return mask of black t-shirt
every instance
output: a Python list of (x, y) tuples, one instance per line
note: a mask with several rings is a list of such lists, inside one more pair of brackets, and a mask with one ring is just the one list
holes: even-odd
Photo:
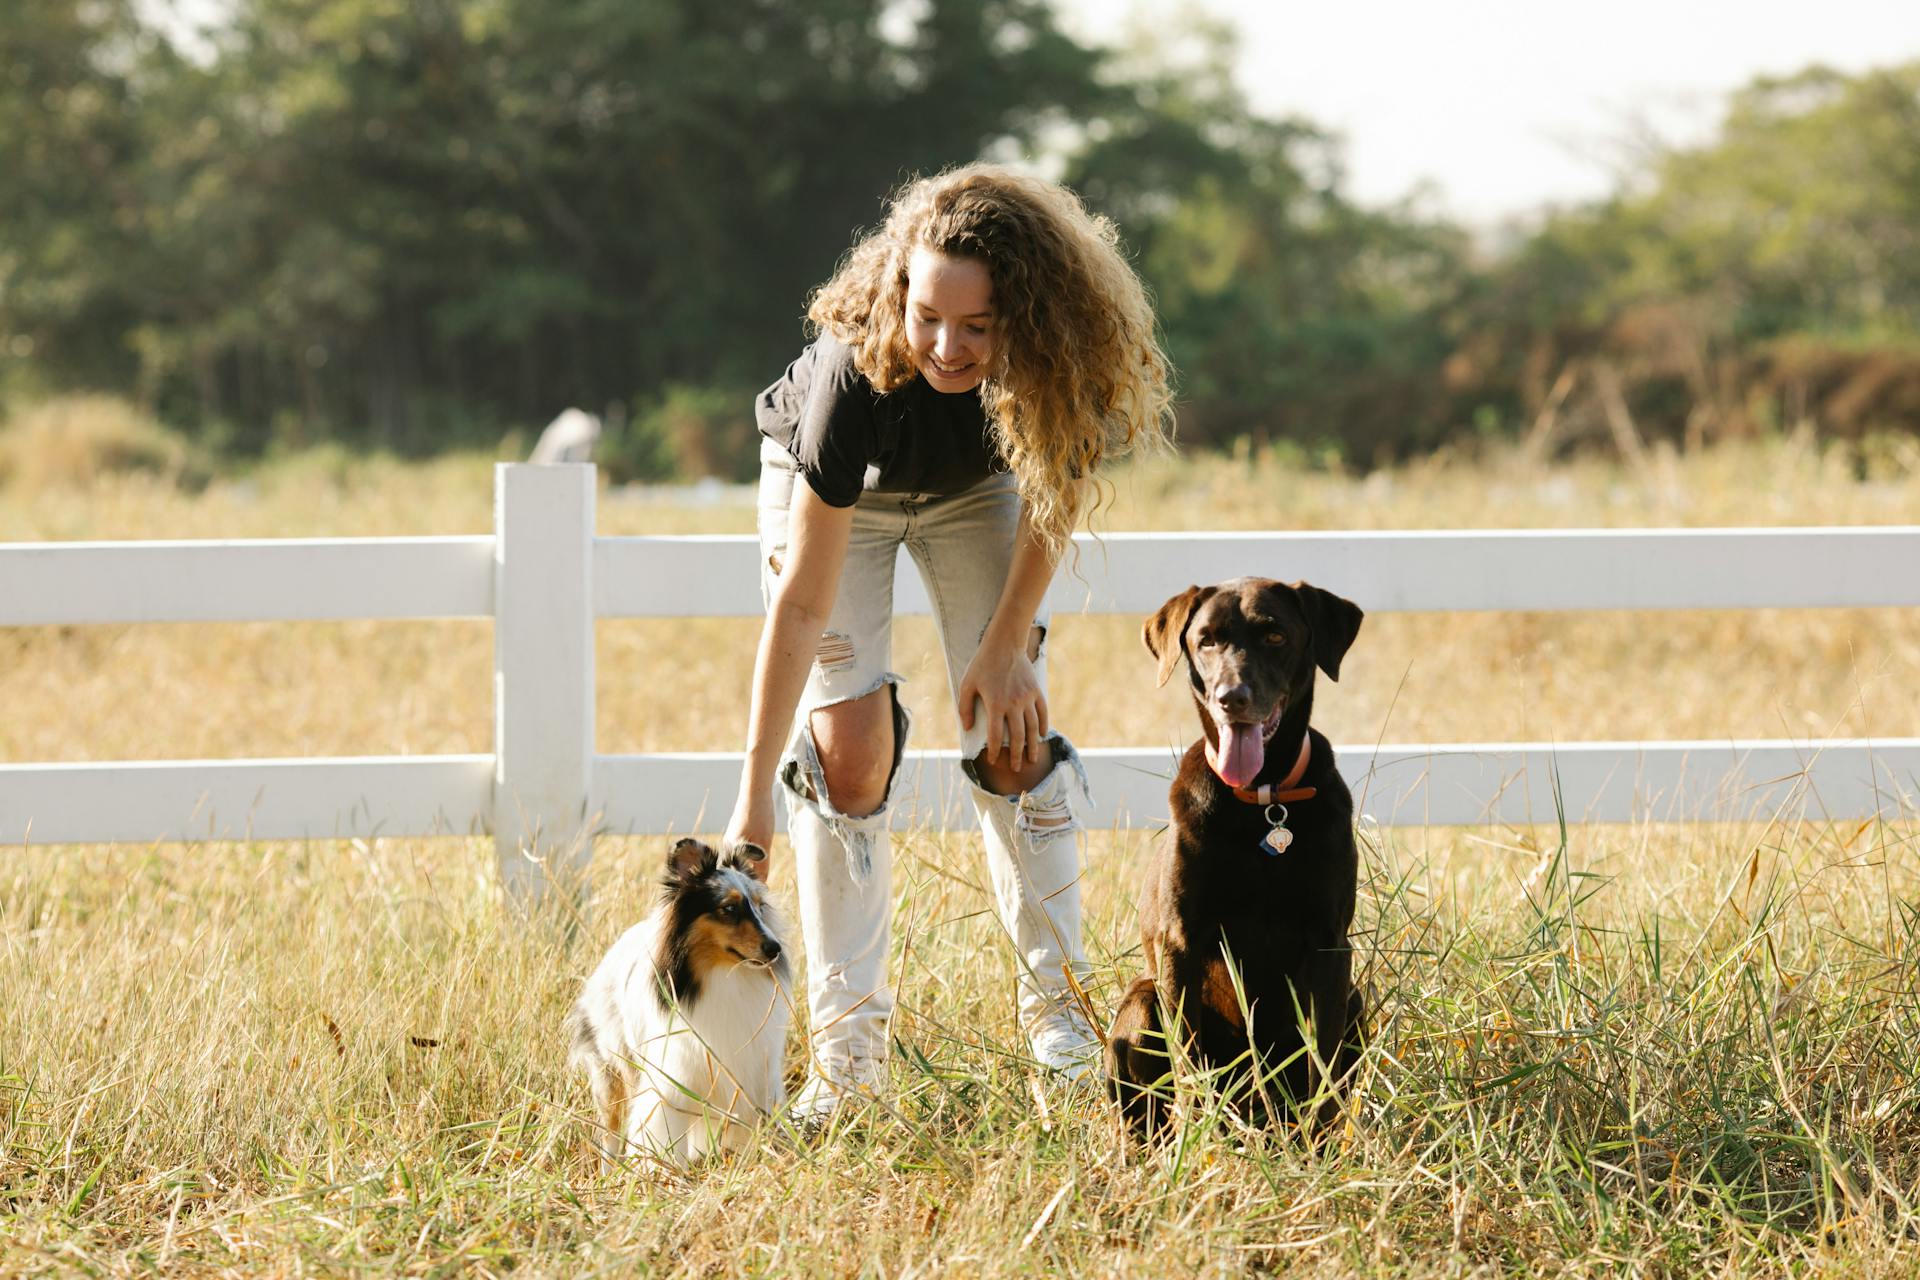
[(944, 495), (963, 491), (1005, 467), (996, 450), (978, 392), (943, 394), (919, 376), (893, 392), (880, 394), (854, 365), (851, 348), (824, 333), (789, 365), (784, 375), (756, 398), (755, 411), (759, 433), (785, 448), (816, 495), (835, 507), (852, 506), (863, 490), (887, 493), (917, 492)]

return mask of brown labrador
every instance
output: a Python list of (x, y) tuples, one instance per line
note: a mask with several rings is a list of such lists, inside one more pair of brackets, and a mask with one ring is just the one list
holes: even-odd
[[(1109, 1034), (1105, 1058), (1110, 1084), (1131, 1128), (1145, 1134), (1162, 1128), (1170, 1059), (1160, 1011), (1178, 1019), (1176, 1038), (1204, 1068), (1231, 1067), (1226, 1085), (1245, 1110), (1278, 1118), (1317, 1092), (1316, 1063), (1329, 1064), (1337, 1082), (1356, 1057), (1364, 1006), (1352, 983), (1348, 932), (1355, 906), (1357, 867), (1352, 800), (1327, 739), (1309, 726), (1317, 668), (1334, 680), (1363, 619), (1352, 602), (1309, 584), (1242, 578), (1185, 591), (1166, 602), (1143, 629), (1163, 687), (1184, 656), (1203, 734), (1185, 753), (1170, 791), (1171, 827), (1151, 861), (1140, 910), (1147, 971), (1124, 993)], [(1312, 1027), (1313, 1053), (1303, 1053), (1302, 1020)], [(1322, 1118), (1338, 1108), (1329, 1096)]]

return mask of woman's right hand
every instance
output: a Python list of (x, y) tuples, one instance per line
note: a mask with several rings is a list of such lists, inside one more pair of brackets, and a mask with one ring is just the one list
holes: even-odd
[(725, 832), (725, 847), (731, 848), (747, 842), (769, 852), (769, 858), (752, 862), (749, 867), (751, 874), (764, 882), (768, 879), (771, 846), (774, 830), (774, 815), (771, 796), (766, 794), (756, 796), (743, 793), (736, 802), (736, 806)]

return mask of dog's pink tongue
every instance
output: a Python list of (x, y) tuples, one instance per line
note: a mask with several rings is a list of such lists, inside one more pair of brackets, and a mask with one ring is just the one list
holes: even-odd
[(1230, 786), (1238, 787), (1250, 784), (1257, 775), (1264, 760), (1264, 746), (1262, 726), (1255, 724), (1231, 724), (1217, 722), (1218, 742), (1208, 745), (1209, 763), (1219, 777)]

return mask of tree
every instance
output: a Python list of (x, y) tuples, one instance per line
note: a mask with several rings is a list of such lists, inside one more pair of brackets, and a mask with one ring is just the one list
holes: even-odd
[(126, 380), (134, 361), (123, 337), (146, 301), (134, 284), (142, 248), (140, 223), (144, 205), (137, 164), (145, 144), (138, 106), (138, 77), (153, 48), (134, 17), (130, 0), (77, 4), (70, 0), (20, 0), (0, 29), (0, 186), (0, 369), (26, 358), (79, 379), (110, 385)]
[(1920, 68), (1916, 63), (1852, 77), (1816, 67), (1785, 78), (1762, 78), (1733, 95), (1721, 130), (1703, 145), (1659, 151), (1614, 199), (1550, 218), (1517, 252), (1491, 270), (1469, 313), (1464, 350), (1469, 392), (1521, 420), (1562, 433), (1644, 431), (1692, 439), (1748, 431), (1800, 414), (1847, 433), (1906, 423), (1920, 417), (1920, 364), (1911, 356), (1920, 323)]
[(1433, 438), (1447, 425), (1438, 391), (1441, 367), (1451, 343), (1444, 315), (1465, 281), (1465, 240), (1458, 232), (1399, 209), (1364, 211), (1342, 196), (1338, 141), (1305, 121), (1259, 119), (1231, 83), (1231, 29), (1188, 14), (1180, 24), (1189, 39), (1171, 52), (1149, 32), (1153, 52), (1135, 60), (1128, 98), (1100, 121), (1070, 169), (1070, 181), (1118, 220), (1138, 249), (1140, 267), (1155, 289), (1170, 352), (1181, 377), (1181, 433), (1189, 443), (1216, 444), (1241, 436), (1304, 440), (1361, 456)]

